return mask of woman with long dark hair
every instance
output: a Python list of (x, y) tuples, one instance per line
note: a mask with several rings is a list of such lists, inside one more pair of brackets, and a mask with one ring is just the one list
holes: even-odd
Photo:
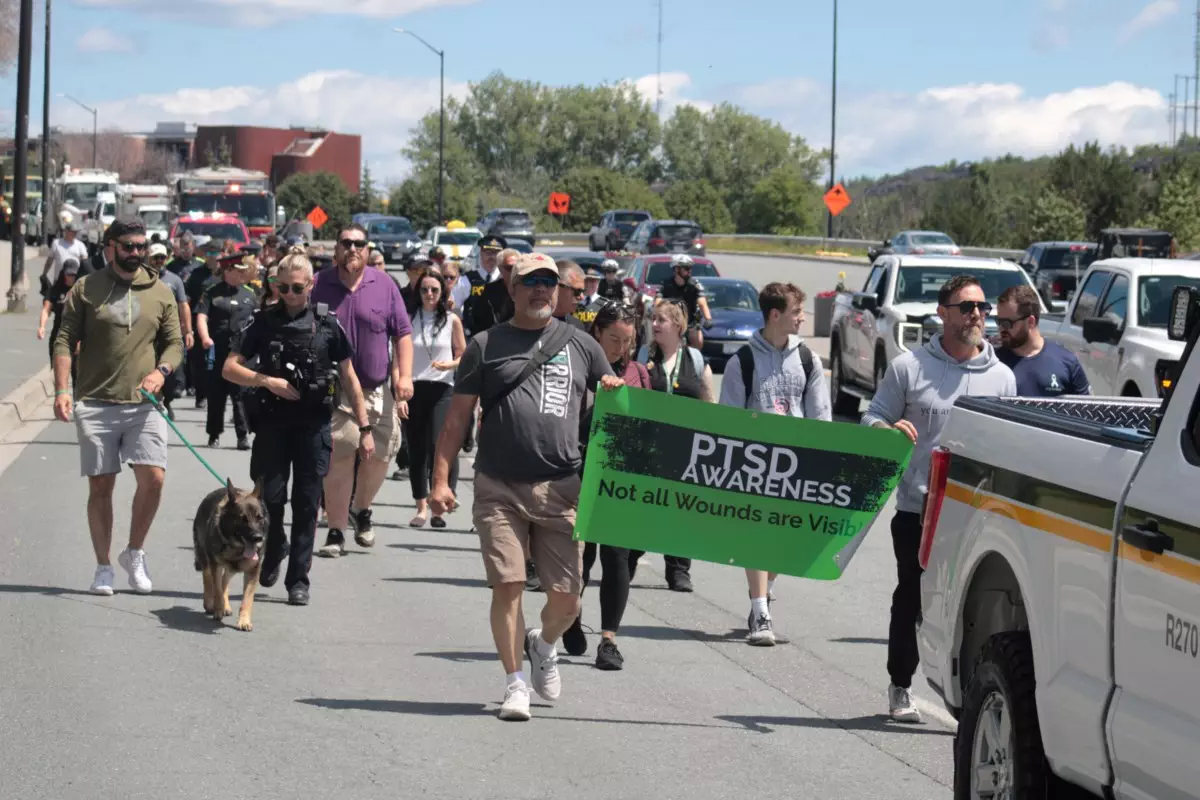
[[(626, 548), (586, 542), (583, 557), (583, 581), (585, 589), (598, 554), (602, 569), (600, 592), (601, 620), (601, 641), (597, 650), (596, 667), (602, 670), (619, 670), (623, 668), (623, 659), (615, 640), (628, 600), (633, 563), (637, 562)], [(627, 387), (650, 389), (650, 377), (645, 366), (631, 358), (636, 335), (636, 314), (633, 308), (622, 302), (609, 301), (601, 306), (594, 319), (590, 330), (605, 352), (615, 375), (623, 377)], [(588, 647), (580, 615), (563, 635), (564, 648), (571, 655), (583, 655)], [(587, 431), (591, 428), (591, 406), (584, 417), (585, 431), (580, 434), (586, 450)]]
[[(436, 270), (426, 268), (415, 282), (420, 302), (412, 317), (414, 349), (413, 359), (414, 395), (408, 403), (407, 431), (410, 457), (409, 476), (417, 513), (410, 523), (412, 527), (422, 527), (426, 523), (428, 512), (427, 500), (435, 445), (445, 422), (453, 394), (454, 373), (466, 345), (462, 319), (448, 311), (448, 292), (442, 278)], [(456, 491), (457, 462), (451, 464), (450, 487)], [(431, 523), (434, 528), (443, 528), (447, 525), (441, 515), (433, 515)]]

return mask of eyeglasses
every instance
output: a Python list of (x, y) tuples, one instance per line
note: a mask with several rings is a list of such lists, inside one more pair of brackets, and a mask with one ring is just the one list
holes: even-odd
[(558, 283), (559, 288), (564, 288), (571, 292), (576, 299), (582, 298), (585, 293), (585, 289), (572, 287), (568, 284), (562, 282)]
[(345, 249), (365, 249), (368, 245), (366, 240), (344, 238), (339, 240), (339, 244)]
[(996, 320), (999, 330), (1009, 330), (1016, 324), (1032, 316), (1027, 314), (1014, 318), (1009, 318), (997, 317)]
[(419, 291), (423, 294), (440, 295), (441, 291), (440, 287), (421, 287)]
[(956, 308), (964, 315), (969, 315), (977, 310), (984, 316), (988, 315), (993, 309), (992, 303), (984, 301), (963, 301), (956, 304), (947, 304), (947, 307), (952, 307)]
[(115, 243), (124, 250), (130, 252), (139, 252), (146, 251), (148, 247), (148, 243), (144, 241), (138, 242), (115, 240)]
[(558, 283), (557, 278), (550, 276), (529, 275), (522, 278), (521, 281), (522, 285), (531, 289), (541, 288), (546, 289), (553, 289)]
[(308, 283), (292, 283), (294, 284), (279, 283), (277, 287), (279, 292), (282, 294), (294, 293), (298, 295), (303, 293), (308, 287)]

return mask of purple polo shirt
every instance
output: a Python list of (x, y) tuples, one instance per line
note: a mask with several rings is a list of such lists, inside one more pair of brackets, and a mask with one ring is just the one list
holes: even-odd
[(389, 342), (391, 338), (411, 335), (411, 324), (398, 288), (394, 280), (383, 272), (370, 267), (365, 267), (363, 277), (356, 291), (350, 292), (340, 280), (336, 266), (321, 271), (317, 274), (310, 300), (315, 303), (326, 303), (345, 331), (353, 350), (352, 362), (358, 378), (365, 391), (387, 383), (389, 375)]

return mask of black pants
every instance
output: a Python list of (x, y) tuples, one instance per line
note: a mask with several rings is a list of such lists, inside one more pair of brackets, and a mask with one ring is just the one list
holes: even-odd
[[(665, 576), (668, 584), (673, 584), (679, 574), (686, 574), (690, 575), (690, 567), (693, 559), (664, 555), (664, 562)], [(636, 563), (646, 551), (630, 550), (630, 564)]]
[[(263, 498), (269, 515), (269, 528), (262, 568), (264, 572), (273, 571), (286, 556), (288, 563), (285, 579), (285, 587), (309, 586), (308, 573), (311, 565), (323, 480), (329, 469), (332, 451), (332, 435), (327, 417), (324, 421), (292, 424), (277, 420), (264, 421), (255, 438), (251, 462), (251, 476), (253, 480), (263, 479)], [(288, 500), (289, 473), (292, 480), (291, 505), (291, 532), (290, 549), (284, 530), (284, 508)]]
[(208, 376), (206, 433), (211, 437), (219, 436), (223, 433), (226, 402), (228, 398), (233, 407), (233, 423), (238, 440), (245, 438), (248, 434), (240, 387), (225, 380), (221, 374), (225, 360), (229, 354), (229, 340), (216, 340), (214, 364)]
[[(444, 426), (453, 395), (453, 385), (431, 381), (416, 381), (414, 385), (414, 394), (408, 405), (409, 413), (407, 424), (409, 447), (409, 475), (413, 498), (419, 500), (428, 497), (436, 443)], [(457, 491), (458, 459), (453, 459), (450, 466), (449, 484), (452, 491)]]
[(410, 465), (409, 440), (408, 420), (400, 420), (401, 432), (401, 444), (397, 452), (395, 459), (396, 469), (403, 471), (409, 470)]
[(887, 668), (893, 684), (903, 688), (910, 688), (913, 676), (919, 663), (916, 629), (921, 614), (921, 577), (923, 572), (918, 560), (918, 555), (922, 531), (920, 515), (914, 512), (898, 512), (893, 517), (891, 525), (894, 552), (897, 563), (897, 586), (893, 594), (890, 619)]
[(206, 362), (208, 352), (200, 345), (198, 335), (193, 346), (187, 354), (186, 365), (189, 375), (189, 383), (192, 387), (197, 401), (207, 399), (209, 378)]
[(590, 572), (598, 553), (602, 568), (600, 591), (601, 623), (601, 630), (617, 633), (627, 605), (630, 590), (631, 568), (636, 559), (631, 560), (631, 553), (628, 549), (593, 543), (585, 543), (583, 558), (583, 581), (585, 589), (590, 579)]

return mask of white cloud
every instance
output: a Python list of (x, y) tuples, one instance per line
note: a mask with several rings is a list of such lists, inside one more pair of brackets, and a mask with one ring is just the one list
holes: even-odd
[(107, 28), (95, 27), (83, 33), (76, 42), (76, 49), (88, 53), (122, 53), (133, 52), (133, 43), (130, 38), (121, 36)]
[[(704, 113), (712, 108), (713, 104), (705, 101), (685, 98), (684, 93), (691, 85), (691, 76), (682, 72), (665, 72), (661, 74), (662, 114), (664, 119), (668, 118), (679, 105), (692, 105)], [(658, 74), (651, 74), (630, 81), (634, 87), (651, 105), (655, 104), (660, 86)]]
[(1161, 24), (1174, 15), (1180, 10), (1180, 0), (1151, 0), (1129, 22), (1120, 33), (1118, 38), (1122, 41), (1127, 41), (1149, 29)]
[(457, 6), (474, 4), (478, 0), (337, 0), (333, 3), (328, 0), (193, 0), (186, 2), (155, 0), (75, 0), (78, 5), (100, 8), (127, 8), (167, 15), (200, 18), (210, 24), (226, 23), (234, 25), (265, 26), (314, 14), (324, 14), (378, 18), (398, 17), (418, 11), (440, 6)]
[[(207, 88), (183, 88), (167, 94), (141, 95), (99, 105), (100, 126), (134, 132), (150, 132), (159, 121), (181, 120), (201, 124), (252, 124), (268, 126), (319, 126), (339, 133), (357, 133), (363, 137), (363, 155), (380, 181), (406, 175), (410, 165), (399, 152), (409, 138), (409, 131), (424, 114), (439, 108), (438, 78), (403, 79), (366, 76), (350, 71), (318, 71), (274, 87), (234, 86)], [(53, 123), (68, 129), (91, 129), (91, 116), (72, 104), (58, 103), (52, 109)], [(467, 87), (465, 83), (447, 82), (446, 97), (466, 95)]]

